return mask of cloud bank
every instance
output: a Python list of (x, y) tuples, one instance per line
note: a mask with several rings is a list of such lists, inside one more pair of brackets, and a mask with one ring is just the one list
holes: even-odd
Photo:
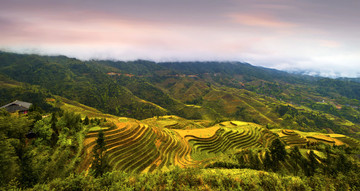
[(333, 0), (306, 1), (300, 0), (196, 0), (173, 1), (165, 0), (123, 0), (119, 1), (71, 0), (58, 1), (38, 0), (31, 1), (21, 0), (2, 0), (0, 8), (0, 49), (8, 51), (56, 55), (60, 54), (83, 59), (107, 59), (124, 60), (147, 59), (157, 61), (204, 61), (213, 60), (244, 61), (253, 64), (277, 69), (294, 71), (299, 70), (315, 72), (324, 76), (339, 76), (356, 77), (360, 75), (360, 39), (358, 35), (360, 31), (360, 11), (360, 2), (356, 0), (339, 1)]

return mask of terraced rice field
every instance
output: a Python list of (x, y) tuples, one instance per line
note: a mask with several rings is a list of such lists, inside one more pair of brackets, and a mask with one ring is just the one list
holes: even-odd
[(360, 147), (360, 142), (357, 140), (356, 139), (345, 136), (341, 136), (343, 137), (337, 137), (335, 138), (341, 141), (341, 142), (351, 147)]
[[(190, 159), (189, 155), (191, 151), (189, 144), (185, 141), (174, 131), (164, 128), (150, 127), (139, 122), (128, 122), (124, 123), (118, 123), (117, 128), (105, 130), (104, 132), (108, 158), (109, 162), (113, 169), (120, 170), (131, 173), (150, 172), (157, 169), (162, 170), (169, 168), (170, 166), (177, 165), (181, 167), (194, 165), (197, 163)], [(92, 149), (96, 143), (96, 139), (98, 135), (97, 131), (88, 133), (84, 142), (85, 144), (85, 157), (83, 170), (90, 166)]]
[(150, 118), (142, 120), (142, 122), (151, 126), (158, 127), (166, 128), (171, 129), (190, 129), (199, 128), (203, 128), (205, 127), (196, 123), (192, 120), (188, 120), (180, 117), (171, 115), (172, 116), (163, 116)]
[[(121, 170), (130, 173), (152, 172), (158, 170), (169, 170), (175, 166), (184, 167), (190, 167), (199, 165), (201, 163), (206, 163), (217, 157), (218, 153), (231, 154), (232, 152), (247, 151), (248, 148), (260, 148), (258, 155), (260, 161), (263, 161), (266, 151), (262, 149), (270, 146), (273, 140), (279, 137), (285, 143), (290, 146), (301, 145), (305, 145), (309, 142), (323, 142), (331, 144), (340, 143), (352, 146), (359, 145), (359, 143), (347, 137), (332, 137), (328, 135), (301, 132), (290, 130), (279, 129), (269, 130), (259, 125), (247, 122), (233, 121), (224, 122), (207, 128), (199, 128), (191, 124), (183, 129), (171, 129), (154, 122), (155, 119), (140, 121), (127, 119), (128, 120), (119, 120), (111, 119), (117, 125), (112, 128), (103, 129), (107, 151), (106, 153), (110, 164), (114, 170)], [(92, 158), (92, 150), (96, 143), (98, 131), (91, 131), (87, 135), (84, 141), (84, 159), (80, 166), (81, 171), (88, 170), (91, 164)], [(283, 165), (291, 166), (292, 165), (284, 163)]]
[(273, 141), (277, 138), (278, 138), (274, 133), (268, 130), (264, 129), (261, 131), (262, 135), (260, 139), (260, 140), (263, 144), (263, 147), (266, 148), (270, 146), (272, 142)]
[(297, 146), (306, 145), (308, 142), (309, 141), (305, 138), (301, 137), (301, 135), (297, 133), (292, 130), (283, 129), (281, 133), (284, 134), (279, 138), (288, 145), (291, 146)]
[(196, 152), (197, 151), (211, 153), (217, 153), (221, 152), (224, 153), (229, 150), (249, 148), (257, 148), (262, 147), (267, 145), (277, 137), (270, 132), (266, 130), (260, 126), (252, 124), (246, 123), (241, 124), (234, 122), (229, 123), (224, 123), (220, 124), (221, 127), (216, 131), (214, 135), (205, 138), (192, 135), (186, 135), (185, 138), (189, 140)]
[(306, 136), (307, 139), (311, 142), (321, 142), (332, 145), (336, 145), (334, 144), (336, 143), (334, 139), (328, 136), (322, 135), (315, 135), (311, 136)]

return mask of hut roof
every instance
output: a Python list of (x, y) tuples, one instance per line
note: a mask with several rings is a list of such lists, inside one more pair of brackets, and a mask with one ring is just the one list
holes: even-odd
[(8, 111), (9, 109), (12, 110), (8, 112), (14, 112), (16, 110), (22, 111), (27, 110), (29, 109), (32, 104), (33, 103), (30, 103), (22, 101), (17, 100), (15, 101), (0, 107), (0, 109), (3, 108), (7, 109)]

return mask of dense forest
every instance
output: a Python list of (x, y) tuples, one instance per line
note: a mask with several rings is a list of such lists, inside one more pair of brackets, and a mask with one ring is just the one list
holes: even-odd
[[(1, 189), (66, 190), (134, 190), (187, 190), (228, 190), (233, 189), (256, 190), (355, 190), (359, 189), (360, 155), (360, 82), (355, 79), (334, 79), (293, 74), (239, 62), (165, 62), (159, 63), (142, 60), (128, 62), (122, 61), (97, 60), (83, 61), (63, 56), (40, 56), (0, 52), (0, 106), (19, 100), (33, 103), (28, 113), (24, 115), (0, 110), (0, 148)], [(149, 160), (143, 166), (141, 157), (137, 157), (144, 173), (130, 163), (118, 164), (115, 160), (124, 161), (118, 156), (107, 154), (115, 142), (130, 137), (132, 131), (141, 138), (139, 142), (152, 142), (143, 146), (134, 139), (128, 142), (160, 156), (172, 149), (176, 150), (166, 155), (166, 162), (161, 163), (144, 154), (144, 158)], [(180, 133), (173, 129), (204, 129), (218, 128), (214, 135), (207, 138), (187, 135), (180, 140)], [(251, 139), (256, 140), (257, 145), (246, 146)], [(235, 145), (244, 144), (240, 149), (230, 149)], [(237, 125), (234, 121), (240, 121), (248, 126)], [(129, 153), (141, 151), (129, 148)], [(185, 156), (177, 161), (180, 154)], [(184, 158), (184, 166), (179, 165)], [(235, 138), (244, 138), (237, 142)]]

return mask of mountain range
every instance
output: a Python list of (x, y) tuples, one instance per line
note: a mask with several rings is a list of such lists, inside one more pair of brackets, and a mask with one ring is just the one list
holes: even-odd
[(0, 104), (4, 105), (16, 99), (32, 102), (46, 108), (51, 108), (44, 102), (45, 98), (55, 95), (61, 96), (95, 108), (105, 113), (141, 119), (157, 116), (172, 114), (189, 119), (199, 119), (213, 121), (238, 120), (254, 122), (263, 125), (285, 127), (308, 131), (318, 131), (324, 129), (329, 132), (341, 133), (355, 137), (359, 137), (360, 127), (360, 83), (355, 79), (335, 79), (288, 73), (283, 71), (253, 66), (247, 63), (237, 62), (162, 62), (158, 63), (144, 60), (126, 61), (95, 60), (83, 61), (63, 56), (49, 56), (29, 55), (1, 52), (0, 56), (1, 94)]

